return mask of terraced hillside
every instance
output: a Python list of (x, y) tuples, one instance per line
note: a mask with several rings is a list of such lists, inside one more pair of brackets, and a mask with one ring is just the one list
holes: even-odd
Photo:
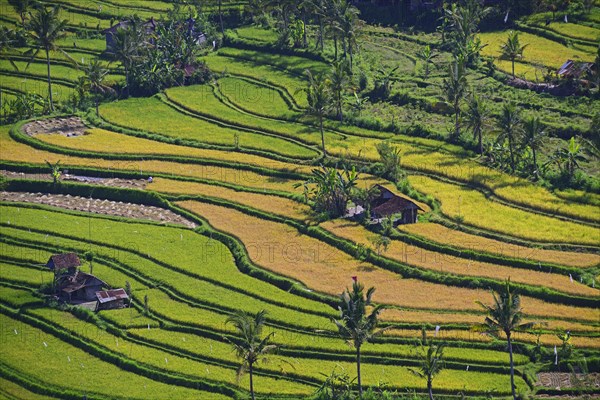
[[(517, 392), (532, 395), (557, 395), (557, 389), (538, 385), (537, 371), (568, 371), (563, 335), (568, 331), (574, 355), (587, 359), (589, 372), (599, 372), (600, 195), (590, 191), (551, 189), (484, 164), (474, 152), (446, 140), (454, 120), (440, 105), (448, 53), (440, 54), (441, 63), (424, 79), (417, 53), (439, 40), (435, 34), (411, 35), (367, 24), (361, 38), (364, 68), (370, 59), (399, 68), (393, 78), (393, 101), (367, 103), (363, 112), (379, 122), (367, 126), (324, 119), (325, 158), (317, 120), (307, 114), (304, 70), (329, 71), (328, 59), (306, 51), (273, 51), (277, 34), (253, 25), (232, 30), (228, 44), (200, 57), (217, 74), (208, 84), (172, 87), (150, 97), (131, 97), (102, 103), (97, 110), (74, 110), (69, 100), (84, 73), (57, 51), (50, 54), (57, 112), (0, 126), (0, 322), (2, 342), (0, 356), (0, 398), (37, 399), (110, 399), (204, 399), (249, 398), (249, 374), (237, 375), (240, 362), (230, 344), (240, 340), (228, 319), (234, 312), (267, 312), (266, 331), (281, 349), (254, 370), (254, 388), (259, 399), (311, 399), (334, 371), (355, 375), (355, 351), (339, 337), (335, 324), (339, 296), (354, 278), (376, 289), (372, 301), (388, 306), (380, 315), (386, 333), (362, 347), (362, 384), (371, 389), (384, 387), (402, 394), (427, 392), (426, 382), (410, 372), (419, 365), (415, 345), (423, 328), (430, 339), (445, 344), (445, 367), (435, 380), (435, 393), (453, 398), (509, 398), (511, 391), (505, 337), (491, 338), (472, 329), (486, 318), (478, 302), (492, 304), (491, 290), (499, 290), (508, 278), (521, 296), (525, 322), (537, 322), (536, 327), (513, 333)], [(361, 170), (357, 184), (364, 189), (378, 184), (414, 200), (422, 208), (417, 223), (393, 228), (384, 248), (377, 244), (382, 231), (342, 218), (325, 221), (313, 212), (301, 186), (321, 164), (337, 168), (354, 163)], [(69, 32), (60, 44), (75, 60), (97, 58), (108, 68), (107, 83), (123, 85), (124, 71), (118, 62), (108, 62), (99, 30), (134, 12), (143, 19), (165, 17), (172, 4), (156, 0), (60, 0), (67, 15)], [(588, 127), (600, 102), (588, 96), (576, 101), (512, 88), (476, 69), (467, 78), (494, 100), (489, 113), (498, 116), (503, 103), (511, 100), (527, 110), (537, 110), (557, 144), (576, 132), (589, 139)], [(131, 287), (130, 307), (93, 313), (78, 307), (61, 307), (49, 297), (54, 275), (45, 265), (52, 254), (75, 251), (84, 261), (81, 270), (98, 276), (113, 288)], [(25, 47), (2, 52), (0, 81), (4, 102), (26, 93), (47, 94), (45, 58), (34, 59), (26, 69)], [(583, 43), (569, 49), (587, 60), (597, 27), (580, 30), (570, 24), (538, 26), (533, 19), (523, 26), (524, 41), (539, 41), (538, 51), (554, 53), (560, 44), (551, 35), (567, 36)], [(372, 164), (381, 161), (376, 146), (385, 142), (399, 149), (408, 182), (400, 186), (373, 174)], [(6, 0), (0, 0), (2, 25), (17, 26), (20, 18)], [(502, 32), (480, 34), (491, 55)], [(598, 388), (563, 388), (561, 393), (598, 394)], [(232, 16), (246, 3), (231, 1), (221, 4)], [(593, 158), (581, 165), (591, 176), (598, 172)], [(540, 53), (538, 61), (555, 68), (557, 61)], [(61, 174), (54, 182), (48, 167), (56, 164)], [(530, 63), (519, 63), (519, 73), (530, 74)], [(554, 347), (562, 351), (555, 367)], [(219, 1), (206, 7), (216, 13)]]

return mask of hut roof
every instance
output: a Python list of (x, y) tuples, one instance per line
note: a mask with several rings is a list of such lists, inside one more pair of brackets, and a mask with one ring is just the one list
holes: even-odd
[(46, 265), (49, 269), (53, 270), (57, 270), (69, 268), (76, 267), (80, 266), (81, 264), (79, 257), (75, 253), (71, 252), (69, 253), (57, 254), (50, 257)]
[(101, 304), (121, 299), (127, 299), (129, 298), (126, 292), (122, 287), (118, 289), (109, 290), (103, 291), (97, 291), (96, 296)]
[(400, 213), (406, 210), (413, 209), (417, 209), (423, 211), (422, 208), (413, 202), (404, 198), (398, 196), (394, 196), (388, 200), (372, 209), (373, 212), (382, 216), (386, 216), (391, 215), (396, 213)]
[(87, 287), (92, 286), (109, 287), (106, 283), (98, 278), (92, 275), (78, 271), (78, 272), (72, 275), (66, 276), (59, 280), (58, 285), (59, 290), (68, 293), (74, 292), (81, 289)]

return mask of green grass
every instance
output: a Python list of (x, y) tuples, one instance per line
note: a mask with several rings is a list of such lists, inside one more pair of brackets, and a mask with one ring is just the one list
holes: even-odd
[[(38, 94), (44, 98), (48, 97), (48, 87), (47, 83), (43, 77), (15, 77), (0, 73), (0, 87), (24, 93)], [(73, 92), (71, 87), (53, 82), (52, 87), (54, 101), (66, 101)]]
[[(316, 151), (306, 148), (295, 143), (278, 138), (259, 134), (239, 131), (229, 128), (222, 127), (202, 120), (185, 115), (164, 104), (156, 98), (134, 98), (102, 105), (101, 116), (113, 124), (181, 139), (192, 140), (203, 143), (229, 146), (234, 147), (236, 134), (239, 139), (239, 145), (241, 149), (247, 148), (273, 152), (295, 158), (311, 158), (317, 155)], [(144, 113), (139, 113), (140, 109), (144, 109)]]
[(578, 24), (574, 23), (554, 22), (547, 26), (546, 25), (546, 29), (553, 31), (565, 36), (577, 39), (581, 39), (596, 42), (600, 41), (600, 29), (593, 28), (588, 26)]

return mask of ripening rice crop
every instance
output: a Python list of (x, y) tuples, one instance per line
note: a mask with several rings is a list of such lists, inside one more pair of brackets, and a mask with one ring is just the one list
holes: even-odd
[(511, 207), (489, 200), (481, 193), (467, 187), (446, 183), (424, 176), (410, 178), (411, 183), (418, 191), (434, 197), (441, 202), (443, 213), (453, 218), (462, 218), (466, 224), (501, 233), (537, 242), (572, 243), (591, 245), (598, 245), (600, 236), (600, 229), (591, 226), (568, 222)]
[(423, 237), (434, 242), (465, 249), (485, 252), (513, 258), (518, 258), (578, 267), (587, 267), (594, 266), (600, 263), (600, 255), (589, 253), (580, 253), (564, 251), (550, 250), (532, 247), (521, 246), (466, 233), (461, 231), (449, 228), (439, 224), (431, 223), (417, 223), (419, 224), (401, 225), (398, 228), (403, 231)]

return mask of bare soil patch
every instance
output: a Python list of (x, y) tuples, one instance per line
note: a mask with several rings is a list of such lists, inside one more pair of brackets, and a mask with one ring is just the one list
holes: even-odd
[(37, 120), (24, 125), (22, 129), (26, 134), (32, 136), (40, 134), (60, 134), (69, 137), (82, 136), (87, 128), (81, 119), (77, 117), (69, 117), (67, 118), (57, 118)]
[(182, 225), (189, 228), (196, 228), (196, 224), (169, 210), (157, 207), (128, 203), (66, 195), (53, 194), (12, 192), (0, 192), (0, 201), (24, 202), (49, 205), (66, 209), (136, 219), (157, 221), (166, 224), (166, 223)]

